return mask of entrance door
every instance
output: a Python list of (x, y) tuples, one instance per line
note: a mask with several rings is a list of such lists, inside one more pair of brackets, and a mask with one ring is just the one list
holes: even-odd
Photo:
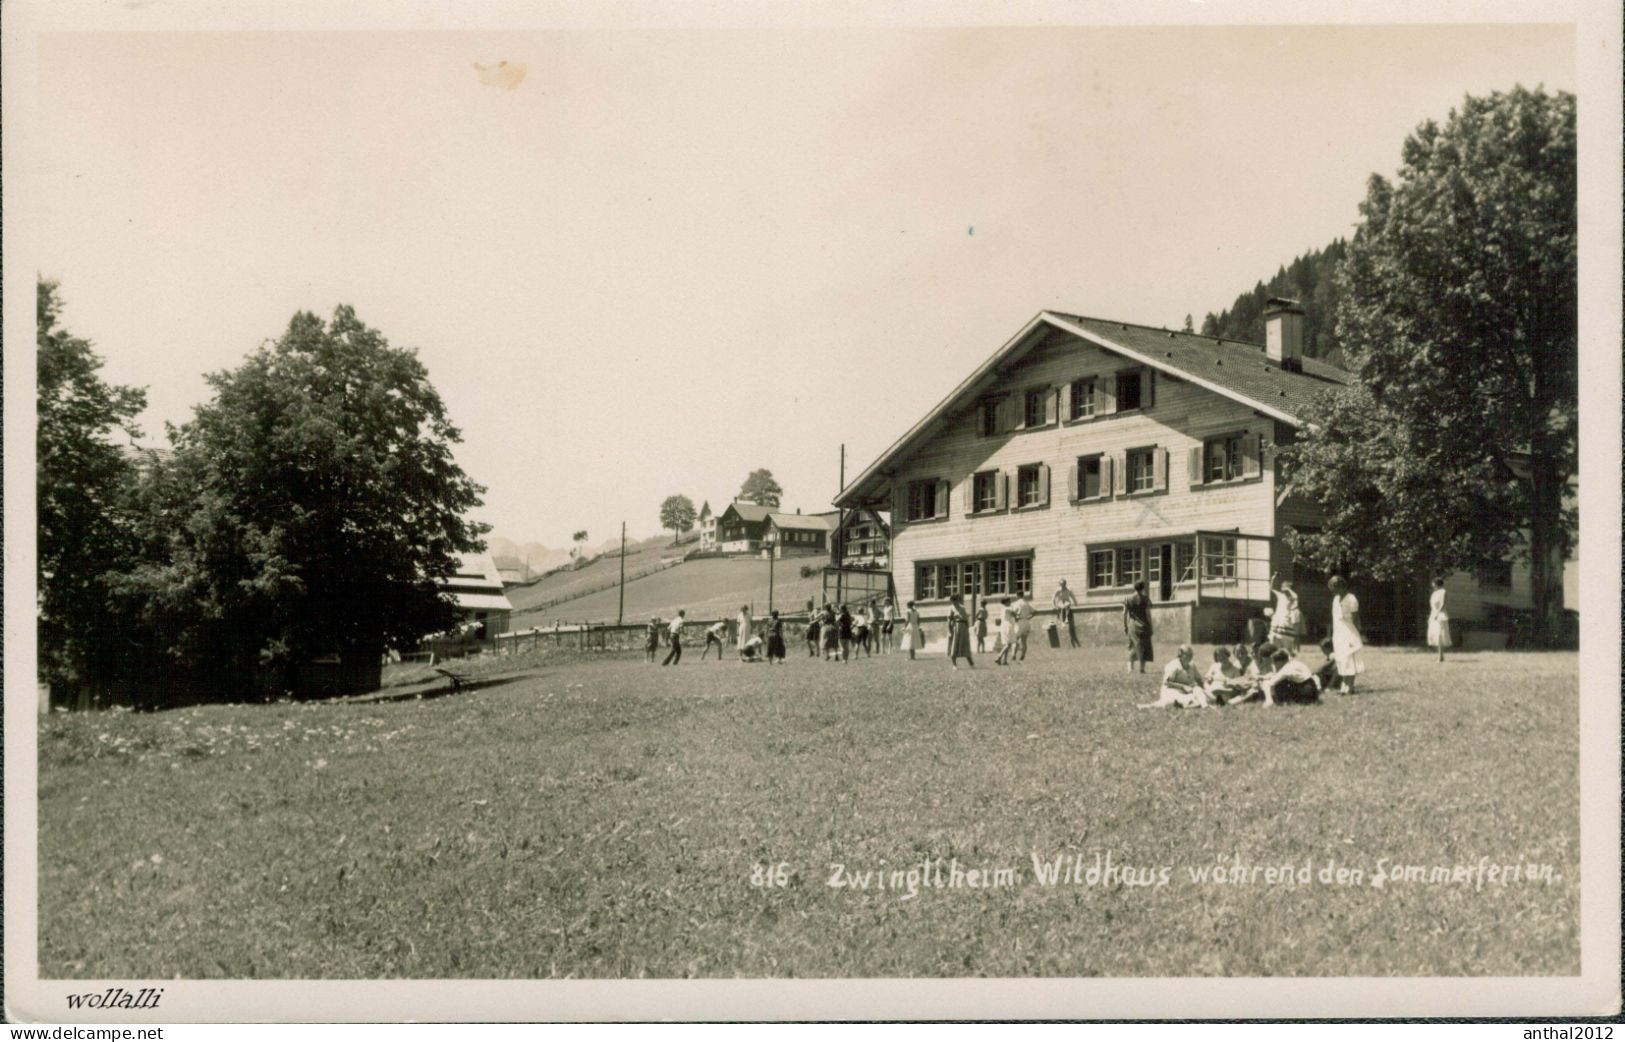
[(1157, 595), (1159, 601), (1168, 601), (1172, 599), (1174, 582), (1174, 562), (1173, 545), (1164, 543), (1153, 548), (1153, 553), (1157, 555), (1160, 565)]

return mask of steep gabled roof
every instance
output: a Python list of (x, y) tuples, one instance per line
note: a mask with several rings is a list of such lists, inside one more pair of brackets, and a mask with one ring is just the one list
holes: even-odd
[(1185, 380), (1296, 427), (1304, 426), (1303, 409), (1317, 394), (1350, 381), (1348, 372), (1319, 360), (1303, 359), (1302, 372), (1287, 371), (1269, 362), (1262, 345), (1060, 312), (1042, 310), (856, 478), (835, 499), (836, 506), (851, 507), (872, 496), (868, 488), (885, 469), (912, 448), (936, 420), (983, 392), (1000, 367), (1034, 347), (1048, 329), (1060, 330), (1119, 355)]
[(724, 517), (730, 511), (734, 512), (741, 520), (750, 523), (758, 523), (766, 520), (774, 508), (737, 500), (731, 503), (722, 513)]
[(818, 531), (834, 531), (839, 525), (839, 513), (830, 513), (810, 515), (774, 512), (769, 515), (774, 525), (782, 529)]
[(1303, 359), (1302, 372), (1287, 371), (1268, 361), (1262, 345), (1086, 317), (1046, 312), (1057, 319), (1060, 328), (1076, 327), (1072, 330), (1115, 351), (1196, 383), (1295, 426), (1302, 426), (1302, 409), (1328, 386), (1347, 384), (1349, 376), (1345, 371), (1319, 360)]

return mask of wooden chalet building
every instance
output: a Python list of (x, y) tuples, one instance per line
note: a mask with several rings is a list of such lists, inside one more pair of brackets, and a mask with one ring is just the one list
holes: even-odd
[(869, 567), (884, 569), (889, 568), (890, 526), (883, 513), (869, 508), (861, 508), (847, 512), (844, 526), (839, 533), (839, 564), (848, 567)]
[[(1292, 441), (1314, 396), (1348, 382), (1346, 371), (1302, 355), (1302, 311), (1291, 301), (1271, 300), (1265, 346), (1050, 311), (1041, 312), (849, 485), (835, 502), (849, 511), (890, 510), (892, 570), (900, 600), (917, 600), (926, 616), (943, 615), (949, 594), (995, 599), (1021, 589), (1044, 611), (1062, 578), (1080, 598), (1079, 627), (1114, 637), (1121, 632), (1119, 606), (1137, 579), (1147, 582), (1160, 639), (1235, 640), (1268, 601), (1271, 572), (1295, 579), (1310, 632), (1325, 630), (1330, 606), (1322, 575), (1296, 568), (1283, 537), (1292, 526), (1311, 529), (1321, 520), (1316, 504), (1294, 495), (1275, 467), (1275, 449)], [(1417, 609), (1413, 592), (1355, 582), (1369, 630), (1381, 637), (1381, 619), (1401, 628)], [(1482, 603), (1473, 579), (1451, 579), (1452, 612)]]
[(762, 541), (767, 531), (768, 518), (775, 508), (737, 500), (732, 502), (717, 516), (715, 549), (725, 554), (747, 554), (759, 552), (762, 548)]
[(765, 537), (776, 558), (807, 556), (829, 556), (832, 538), (839, 524), (839, 514), (834, 512), (808, 515), (775, 511), (769, 514)]

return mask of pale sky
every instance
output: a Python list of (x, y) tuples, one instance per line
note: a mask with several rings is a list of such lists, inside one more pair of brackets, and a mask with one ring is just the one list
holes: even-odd
[[(665, 495), (725, 503), (753, 467), (772, 469), (791, 508), (828, 509), (844, 441), (850, 479), (1041, 308), (1171, 326), (1218, 309), (1294, 256), (1352, 231), (1368, 174), (1395, 170), (1405, 134), (1473, 94), (1522, 85), (1574, 90), (1574, 38), (1570, 26), (1495, 27), (557, 31), (532, 33), (58, 34), (41, 40), (39, 85), (41, 274), (61, 280), (67, 328), (96, 342), (109, 379), (149, 388), (148, 441), (206, 397), (204, 372), (232, 367), (303, 308), (326, 316), (342, 301), (396, 344), (417, 348), (465, 439), (456, 457), (489, 490), (480, 516), (507, 538), (564, 546), (580, 527), (597, 543), (618, 533), (654, 534)], [(517, 89), (482, 84), (473, 63), (526, 65)]]

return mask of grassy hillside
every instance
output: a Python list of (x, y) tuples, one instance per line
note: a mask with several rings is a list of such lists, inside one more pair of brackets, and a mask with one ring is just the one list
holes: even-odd
[[(691, 618), (714, 618), (732, 614), (743, 604), (752, 604), (757, 614), (766, 614), (768, 602), (769, 564), (761, 559), (711, 558), (689, 562), (627, 584), (625, 617), (629, 620), (645, 620), (654, 615), (670, 619), (678, 608), (686, 608)], [(616, 621), (619, 591), (612, 587), (538, 614), (515, 614), (513, 629), (522, 629), (555, 621)], [(802, 564), (823, 565), (823, 559), (795, 559), (775, 563), (773, 605), (785, 611), (802, 608), (808, 598), (818, 598), (821, 577), (801, 578), (799, 574)], [(629, 576), (633, 564), (628, 560)]]
[[(549, 575), (531, 584), (509, 588), (506, 592), (517, 613), (525, 613), (563, 597), (586, 592), (619, 580), (621, 559), (617, 556), (603, 556), (574, 571), (566, 569)], [(658, 566), (662, 558), (677, 556), (692, 548), (697, 535), (674, 547), (668, 535), (628, 544), (626, 560), (626, 573), (629, 579)]]

